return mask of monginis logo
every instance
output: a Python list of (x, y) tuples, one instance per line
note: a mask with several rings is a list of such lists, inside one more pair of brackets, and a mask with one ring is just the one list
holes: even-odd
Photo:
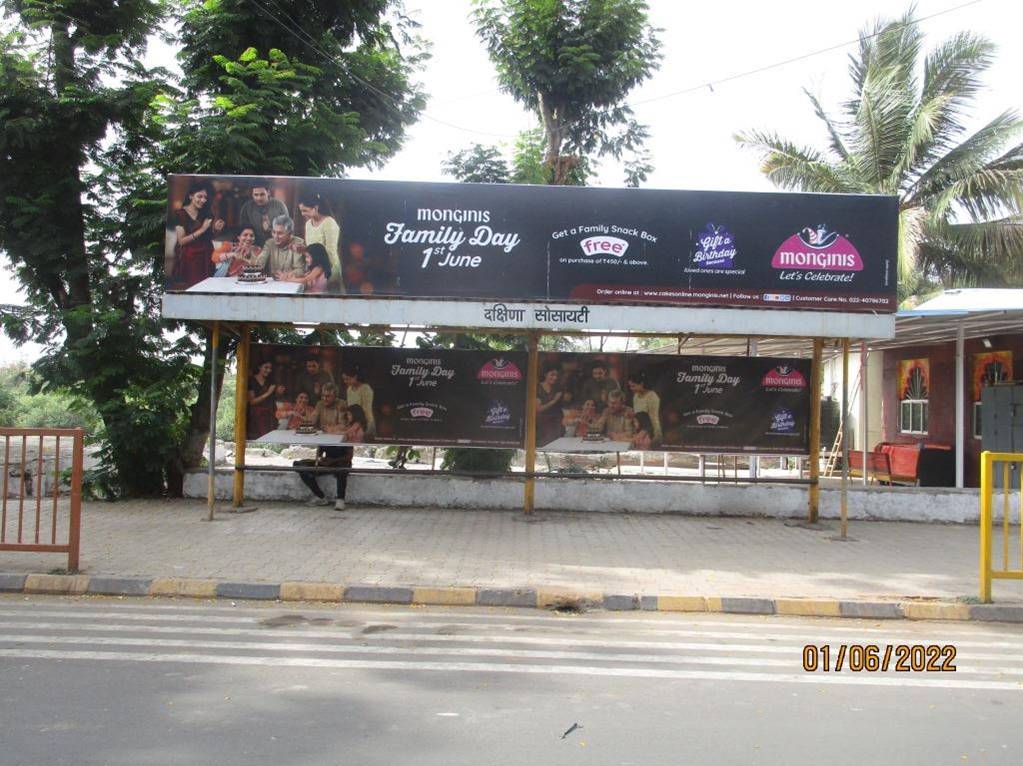
[(630, 244), (625, 240), (615, 237), (604, 235), (598, 235), (589, 237), (580, 241), (580, 247), (583, 252), (588, 255), (601, 255), (624, 256)]
[(477, 379), (482, 382), (486, 383), (501, 382), (519, 382), (522, 378), (522, 374), (518, 367), (512, 362), (503, 358), (494, 358), (482, 366), (477, 374)]
[(429, 419), (433, 417), (434, 413), (434, 409), (426, 406), (418, 406), (410, 409), (409, 412), (412, 418), (419, 419)]
[(792, 269), (834, 271), (860, 271), (864, 268), (861, 256), (849, 240), (835, 232), (829, 232), (824, 224), (813, 227), (807, 227), (785, 240), (777, 250), (772, 260), (772, 266), (777, 269)]
[(766, 388), (779, 389), (802, 389), (806, 387), (806, 379), (800, 371), (786, 365), (780, 365), (773, 368), (766, 373), (762, 379), (761, 385)]
[(720, 420), (719, 416), (712, 414), (700, 414), (696, 419), (698, 424), (703, 425), (717, 425)]

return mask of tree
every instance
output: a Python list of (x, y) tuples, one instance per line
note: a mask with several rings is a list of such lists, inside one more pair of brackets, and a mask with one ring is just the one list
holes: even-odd
[(861, 33), (858, 51), (849, 57), (853, 91), (836, 116), (827, 113), (818, 98), (806, 90), (812, 108), (828, 132), (827, 149), (802, 148), (772, 132), (752, 131), (735, 136), (740, 144), (760, 153), (763, 171), (778, 187), (805, 191), (888, 194), (900, 197), (899, 273), (901, 298), (930, 288), (935, 282), (947, 286), (990, 285), (1023, 285), (1023, 144), (1017, 143), (1023, 124), (1014, 111), (1004, 112), (968, 136), (964, 122), (982, 85), (981, 77), (992, 62), (994, 46), (985, 39), (965, 32), (952, 37), (922, 58), (923, 37), (910, 12), (896, 21), (879, 21)]
[[(181, 413), (173, 407), (173, 382), (188, 376), (187, 359), (163, 336), (158, 320), (158, 303), (148, 257), (131, 252), (122, 227), (125, 196), (113, 178), (104, 177), (105, 155), (115, 143), (129, 151), (147, 140), (146, 113), (166, 82), (166, 72), (147, 69), (139, 62), (146, 42), (165, 13), (161, 0), (115, 0), (99, 3), (76, 0), (8, 0), (3, 13), (17, 25), (0, 39), (0, 248), (10, 258), (30, 304), (26, 310), (4, 314), (4, 328), (15, 340), (30, 338), (45, 345), (46, 353), (34, 368), (49, 385), (69, 388), (95, 405), (110, 441), (109, 455), (130, 491), (144, 491), (163, 480), (161, 462), (171, 449)], [(156, 426), (143, 436), (146, 424)]]
[[(477, 31), (495, 64), (502, 89), (537, 115), (543, 130), (543, 166), (550, 184), (580, 183), (580, 174), (585, 180), (587, 158), (609, 156), (620, 159), (624, 153), (638, 151), (647, 137), (647, 129), (636, 122), (625, 100), (630, 91), (649, 77), (658, 66), (661, 56), (656, 31), (648, 24), (646, 3), (639, 0), (476, 0), (475, 20)], [(645, 179), (650, 163), (642, 157), (629, 176), (636, 183)]]
[[(407, 128), (423, 108), (423, 95), (412, 79), (423, 53), (398, 2), (366, 0), (343, 3), (309, 0), (183, 2), (176, 17), (162, 0), (9, 0), (3, 8), (20, 25), (0, 39), (0, 247), (11, 259), (29, 300), (29, 310), (2, 314), (4, 328), (11, 337), (46, 343), (46, 354), (34, 367), (49, 384), (68, 387), (93, 402), (103, 421), (107, 458), (125, 493), (144, 494), (180, 487), (181, 470), (198, 463), (209, 426), (210, 354), (206, 332), (194, 325), (161, 322), (159, 304), (166, 195), (165, 177), (168, 172), (339, 174), (348, 166), (379, 163), (399, 149)], [(163, 70), (147, 70), (139, 63), (148, 37), (173, 21), (179, 30), (183, 76), (180, 83)], [(221, 345), (221, 363), (233, 351), (232, 340)]]

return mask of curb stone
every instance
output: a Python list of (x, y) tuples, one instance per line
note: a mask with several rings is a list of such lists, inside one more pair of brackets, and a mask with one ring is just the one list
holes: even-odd
[(413, 589), (405, 587), (353, 585), (346, 588), (343, 597), (344, 602), (369, 603), (386, 603), (407, 605), (412, 603)]
[(476, 604), (483, 606), (519, 607), (537, 607), (537, 592), (532, 589), (504, 589), (482, 588), (477, 590), (476, 599)]
[(225, 598), (269, 600), (278, 600), (280, 596), (280, 584), (219, 582), (216, 587), (216, 596)]
[(129, 596), (148, 596), (152, 582), (151, 578), (89, 577), (86, 593), (94, 595)]
[(895, 619), (1023, 623), (1023, 604), (976, 604), (925, 599), (871, 601), (819, 598), (788, 598), (690, 596), (677, 594), (653, 595), (602, 594), (591, 590), (563, 588), (507, 588), (353, 585), (314, 582), (252, 583), (183, 578), (139, 578), (104, 576), (0, 573), (0, 593), (210, 598), (391, 604), (406, 605), (488, 606), (547, 609), (570, 603), (586, 608), (602, 608), (609, 611), (630, 611), (836, 617), (866, 619)]
[(18, 593), (23, 592), (27, 575), (5, 574), (0, 574), (0, 592), (11, 592)]

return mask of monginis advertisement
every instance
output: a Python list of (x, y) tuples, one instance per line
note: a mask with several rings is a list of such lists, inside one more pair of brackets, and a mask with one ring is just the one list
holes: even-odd
[(247, 382), (247, 439), (258, 442), (312, 444), (368, 443), (494, 447), (521, 447), (524, 442), (525, 353), (406, 349), (400, 348), (266, 345), (251, 346), (250, 374)]
[(808, 449), (810, 396), (809, 385), (810, 360), (761, 357), (677, 356), (642, 354), (543, 353), (538, 391), (537, 445), (551, 451), (594, 451), (602, 445), (610, 451), (649, 450), (731, 453), (805, 454)]
[(317, 296), (358, 296), (579, 302), (593, 304), (660, 304), (883, 312), (896, 309), (897, 202), (893, 196), (747, 193), (474, 184), (443, 184), (324, 179), (180, 175), (170, 179), (165, 255), (166, 286), (169, 291)]
[[(392, 348), (253, 345), (247, 390), (247, 439), (259, 442), (309, 444), (374, 443), (521, 448), (525, 445), (526, 353)], [(537, 411), (537, 448), (557, 452), (615, 452), (648, 450), (780, 454), (805, 454), (808, 446), (809, 396), (809, 361), (800, 359), (542, 352), (534, 403)]]

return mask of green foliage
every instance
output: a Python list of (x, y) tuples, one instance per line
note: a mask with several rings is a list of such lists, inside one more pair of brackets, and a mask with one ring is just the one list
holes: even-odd
[(66, 391), (58, 390), (39, 390), (43, 382), (24, 364), (0, 367), (0, 426), (23, 428), (82, 428), (87, 435), (94, 435), (100, 431), (101, 423), (96, 413), (86, 401)]
[[(499, 147), (475, 144), (456, 153), (450, 153), (442, 165), (444, 172), (456, 178), (459, 182), (480, 183), (510, 183), (543, 185), (555, 183), (551, 167), (544, 162), (544, 137), (541, 128), (520, 133), (514, 145), (510, 162), (505, 160)], [(588, 157), (577, 157), (570, 162), (566, 161), (563, 168), (567, 174), (561, 181), (567, 185), (585, 185), (592, 174), (592, 164)], [(652, 167), (646, 166), (648, 173)]]
[(455, 448), (446, 449), (442, 462), (441, 469), (448, 470), (477, 473), (504, 473), (509, 471), (516, 450), (492, 449)]
[(215, 431), (216, 438), (222, 441), (229, 442), (234, 442), (236, 379), (235, 374), (225, 374), (218, 403)]
[[(538, 128), (518, 134), (512, 154), (510, 179), (512, 183), (544, 185), (552, 182), (550, 170), (544, 163), (544, 135), (542, 129)], [(576, 167), (576, 175), (569, 181), (573, 185), (585, 185), (589, 175), (589, 163), (580, 162)]]
[(492, 146), (488, 147), (477, 143), (468, 148), (455, 153), (449, 153), (448, 158), (442, 163), (443, 171), (455, 177), (461, 182), (472, 183), (507, 183), (511, 180), (507, 162), (503, 158), (499, 149)]
[(801, 147), (772, 132), (750, 131), (736, 136), (738, 142), (760, 154), (762, 171), (779, 187), (806, 191), (889, 194), (900, 198), (899, 298), (927, 292), (938, 286), (1023, 286), (1023, 143), (1019, 143), (1023, 122), (1013, 110), (1004, 112), (970, 135), (965, 134), (964, 121), (982, 87), (982, 76), (992, 62), (994, 46), (985, 39), (963, 31), (923, 56), (923, 36), (910, 12), (895, 21), (879, 21), (861, 33), (859, 50), (850, 57), (851, 95), (837, 116), (829, 115), (815, 96), (807, 92), (810, 104), (830, 137), (826, 148)]
[[(200, 104), (212, 98), (212, 108), (223, 114), (227, 131), (232, 120), (265, 126), (262, 133), (253, 133), (249, 159), (260, 164), (218, 165), (217, 172), (290, 173), (296, 175), (334, 175), (349, 166), (380, 165), (401, 148), (407, 127), (415, 121), (426, 104), (422, 88), (412, 80), (426, 56), (425, 45), (415, 37), (416, 24), (404, 15), (401, 4), (392, 0), (275, 0), (271, 3), (246, 0), (186, 1), (180, 20), (184, 85), (189, 98)], [(230, 142), (240, 149), (244, 141)]]
[[(161, 0), (11, 0), (4, 5), (14, 30), (0, 35), (0, 250), (9, 258), (29, 301), (25, 310), (0, 312), (4, 332), (15, 340), (40, 342), (46, 350), (34, 369), (44, 382), (89, 402), (102, 421), (104, 465), (95, 480), (109, 494), (146, 494), (179, 488), (182, 469), (198, 464), (209, 425), (210, 359), (208, 333), (193, 324), (163, 322), (160, 317), (167, 173), (339, 174), (352, 165), (378, 165), (399, 150), (406, 131), (424, 106), (423, 94), (413, 78), (426, 52), (398, 3), (391, 0), (276, 0), (271, 4), (234, 0), (187, 0), (172, 5)], [(180, 48), (183, 77), (141, 64), (147, 39), (161, 31)], [(266, 330), (253, 335), (257, 340), (301, 341), (302, 333)], [(234, 340), (224, 339), (218, 360), (222, 364), (233, 352)], [(324, 342), (341, 342), (347, 334), (326, 332)]]
[(409, 461), (418, 462), (422, 456), (421, 450), (405, 445), (389, 445), (384, 449), (384, 453), (389, 459), (388, 463), (392, 468), (401, 469), (405, 469), (405, 463)]
[[(660, 66), (660, 44), (655, 31), (648, 23), (646, 3), (641, 0), (476, 0), (475, 20), (477, 31), (496, 67), (501, 87), (526, 108), (535, 111), (543, 128), (544, 144), (543, 160), (549, 184), (579, 183), (578, 177), (587, 175), (581, 165), (586, 158), (608, 156), (617, 159), (640, 148), (648, 135), (645, 127), (636, 122), (624, 98)], [(632, 179), (641, 179), (646, 173), (633, 171)]]

